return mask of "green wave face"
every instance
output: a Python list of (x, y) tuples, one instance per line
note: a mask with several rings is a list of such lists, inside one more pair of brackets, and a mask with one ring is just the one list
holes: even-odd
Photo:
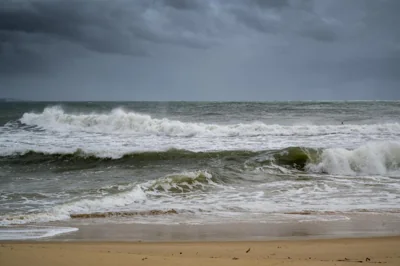
[(277, 165), (290, 167), (299, 170), (304, 170), (305, 166), (309, 163), (316, 163), (319, 158), (320, 151), (316, 149), (296, 147), (289, 147), (273, 154), (274, 161)]
[(186, 150), (174, 149), (170, 149), (165, 151), (149, 152), (138, 152), (128, 153), (119, 158), (101, 157), (94, 154), (87, 153), (79, 149), (72, 153), (46, 153), (33, 151), (29, 151), (24, 153), (18, 153), (13, 155), (0, 157), (0, 162), (8, 162), (17, 164), (20, 163), (36, 163), (77, 162), (81, 161), (88, 162), (108, 162), (106, 161), (123, 162), (129, 161), (136, 162), (163, 161), (171, 161), (181, 159), (207, 159), (224, 158), (228, 159), (231, 158), (248, 157), (259, 153), (258, 152), (246, 151), (223, 151), (201, 152), (194, 152)]
[[(82, 169), (99, 166), (120, 165), (124, 165), (131, 166), (157, 163), (183, 163), (192, 162), (200, 164), (220, 160), (224, 161), (226, 165), (231, 164), (243, 166), (244, 164), (257, 166), (258, 165), (268, 165), (273, 164), (293, 169), (304, 170), (305, 166), (310, 162), (315, 162), (319, 160), (320, 151), (315, 149), (296, 147), (291, 147), (282, 150), (252, 151), (240, 151), (242, 150), (230, 151), (194, 152), (185, 150), (173, 149), (157, 152), (136, 152), (126, 154), (120, 158), (100, 157), (93, 154), (86, 153), (79, 149), (72, 153), (46, 153), (31, 151), (21, 154), (15, 154), (10, 156), (0, 157), (0, 165), (53, 165), (59, 167), (68, 166), (68, 170), (75, 169)], [(185, 181), (191, 182), (189, 179)]]

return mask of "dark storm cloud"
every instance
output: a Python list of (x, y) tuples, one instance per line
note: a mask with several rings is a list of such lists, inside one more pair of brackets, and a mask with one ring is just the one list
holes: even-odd
[[(291, 97), (331, 97), (341, 90), (350, 96), (349, 84), (357, 84), (354, 95), (359, 95), (363, 87), (371, 95), (377, 95), (376, 84), (381, 84), (382, 95), (389, 95), (399, 86), (400, 52), (400, 15), (400, 0), (246, 0), (118, 0), (114, 1), (96, 0), (79, 1), (55, 0), (0, 0), (0, 94), (9, 95), (54, 95), (60, 97), (78, 99), (74, 91), (89, 98), (94, 95), (108, 99), (108, 88), (112, 87), (119, 93), (112, 93), (122, 99), (129, 97), (148, 99), (224, 99), (227, 95), (238, 99), (251, 96), (255, 99), (283, 99)], [(37, 88), (38, 94), (30, 94), (24, 88), (28, 85)], [(61, 94), (53, 91), (70, 90), (70, 94)], [(252, 92), (248, 94), (243, 88)]]
[[(28, 50), (27, 45), (37, 43), (32, 36), (41, 36), (41, 41), (46, 43), (53, 42), (68, 42), (79, 45), (91, 51), (102, 53), (111, 53), (125, 55), (148, 55), (146, 48), (147, 43), (169, 43), (197, 48), (204, 48), (206, 43), (187, 32), (186, 36), (177, 32), (167, 30), (165, 31), (157, 25), (157, 20), (162, 18), (155, 12), (151, 13), (151, 1), (68, 1), (58, 0), (50, 1), (43, 0), (39, 1), (5, 2), (0, 10), (0, 51), (2, 56), (14, 54), (16, 60), (20, 60), (18, 50)], [(186, 9), (192, 7), (201, 7), (193, 1), (176, 1), (169, 0), (164, 3), (176, 8)], [(157, 2), (153, 2), (155, 7), (162, 8)], [(32, 57), (35, 57), (35, 51), (31, 51)], [(173, 26), (174, 20), (169, 22)], [(9, 45), (12, 49), (6, 49)], [(10, 64), (9, 69), (14, 67)], [(182, 17), (176, 16), (178, 20)], [(25, 39), (22, 34), (26, 35)]]
[[(207, 47), (207, 38), (215, 31), (213, 22), (218, 23), (218, 14), (211, 14), (210, 7), (214, 2), (191, 0), (135, 1), (95, 1), (35, 0), (37, 1), (6, 2), (0, 12), (0, 31), (2, 43), (8, 42), (14, 45), (19, 45), (19, 39), (15, 39), (10, 33), (44, 34), (52, 38), (76, 43), (90, 50), (103, 53), (113, 53), (139, 55), (146, 55), (145, 42), (164, 43), (169, 43), (193, 47)], [(281, 0), (252, 0), (250, 5), (246, 5), (244, 1), (214, 1), (215, 6), (222, 12), (235, 14), (239, 21), (252, 28), (264, 31), (284, 29), (287, 25), (277, 20), (278, 13), (263, 14), (262, 12), (255, 15), (255, 8), (260, 7), (265, 11), (273, 8), (272, 12), (281, 12), (283, 8), (293, 8), (289, 1)], [(319, 24), (318, 20), (314, 19), (305, 23), (304, 29), (299, 29), (304, 35), (323, 40), (332, 39), (333, 34), (326, 31)], [(166, 9), (169, 7), (178, 11)]]
[(318, 41), (334, 41), (338, 37), (336, 31), (335, 25), (331, 25), (318, 14), (315, 11), (311, 0), (272, 1), (252, 0), (253, 5), (249, 5), (245, 7), (238, 1), (238, 5), (233, 7), (231, 12), (234, 14), (238, 21), (250, 28), (264, 33), (287, 34), (296, 34), (303, 37), (314, 39)]
[[(183, 45), (187, 45), (186, 37), (179, 30), (189, 28), (199, 14), (186, 14), (182, 12), (174, 12), (165, 8), (170, 7), (187, 10), (192, 9), (198, 10), (206, 6), (202, 2), (178, 0), (150, 1), (145, 0), (131, 1), (75, 1), (57, 0), (51, 1), (33, 0), (23, 4), (6, 3), (4, 9), (0, 10), (0, 30), (8, 32), (44, 33), (56, 37), (79, 43), (90, 49), (101, 52), (118, 53), (130, 53), (136, 50), (131, 44), (135, 42), (146, 41), (161, 43), (166, 42), (174, 42), (179, 44), (181, 40)], [(187, 25), (173, 25), (184, 17), (189, 18), (191, 15), (191, 19)], [(176, 30), (172, 27), (163, 29), (162, 25), (169, 26), (177, 26)], [(121, 47), (119, 43), (127, 43), (126, 47)], [(203, 20), (197, 24), (205, 24)], [(106, 41), (106, 45), (99, 43)], [(204, 14), (200, 14), (203, 19)]]
[[(65, 40), (82, 45), (88, 49), (100, 52), (109, 53), (134, 54), (143, 52), (133, 43), (136, 31), (127, 29), (120, 21), (126, 14), (122, 6), (114, 6), (108, 2), (82, 1), (33, 1), (26, 4), (5, 4), (5, 8), (0, 10), (0, 31), (2, 31), (2, 35), (13, 33), (43, 34), (54, 39)], [(132, 14), (134, 20), (137, 14)]]
[(133, 41), (132, 34), (125, 28), (121, 28), (119, 24), (112, 23), (112, 18), (118, 17), (121, 7), (116, 8), (102, 1), (96, 4), (84, 1), (25, 1), (23, 2), (5, 2), (0, 10), (0, 62), (0, 71), (10, 74), (22, 72), (41, 72), (51, 68), (52, 61), (62, 60), (60, 53), (75, 56), (79, 55), (78, 50), (82, 48), (95, 52), (106, 53), (131, 54), (139, 55), (144, 54), (144, 50)]

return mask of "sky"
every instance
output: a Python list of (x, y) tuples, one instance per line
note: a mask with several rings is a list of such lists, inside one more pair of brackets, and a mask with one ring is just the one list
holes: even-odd
[(346, 100), (400, 100), (400, 0), (129, 0), (0, 0), (0, 96), (28, 100), (72, 100), (95, 101), (99, 100), (212, 101)]

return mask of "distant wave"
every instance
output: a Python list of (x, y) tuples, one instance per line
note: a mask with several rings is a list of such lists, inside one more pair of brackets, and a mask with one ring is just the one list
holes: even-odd
[(59, 106), (46, 107), (41, 113), (26, 113), (21, 117), (19, 121), (24, 124), (30, 126), (35, 126), (44, 129), (63, 131), (67, 130), (105, 133), (155, 134), (155, 135), (178, 136), (190, 137), (195, 136), (227, 136), (231, 137), (236, 136), (312, 136), (342, 134), (398, 134), (400, 131), (400, 123), (373, 124), (357, 125), (352, 124), (346, 125), (297, 125), (287, 126), (275, 124), (267, 124), (260, 122), (244, 123), (225, 125), (188, 122), (182, 122), (165, 118), (161, 119), (153, 118), (150, 115), (127, 111), (121, 108), (117, 108), (105, 113), (67, 113)]
[(292, 147), (276, 150), (252, 151), (241, 150), (200, 152), (195, 152), (187, 150), (171, 149), (164, 151), (134, 152), (125, 154), (118, 158), (103, 157), (98, 154), (91, 154), (79, 149), (72, 153), (47, 153), (32, 151), (27, 151), (23, 153), (15, 153), (12, 155), (0, 156), (0, 164), (20, 165), (35, 164), (50, 164), (62, 166), (69, 165), (76, 167), (88, 165), (92, 164), (97, 165), (105, 164), (120, 165), (127, 165), (144, 164), (159, 161), (174, 161), (191, 160), (196, 161), (200, 160), (205, 161), (215, 159), (219, 159), (227, 161), (233, 161), (240, 164), (256, 168), (260, 166), (271, 165), (282, 166), (286, 168), (314, 173), (320, 173), (350, 175), (364, 174), (385, 175), (391, 172), (400, 170), (400, 142), (391, 141), (381, 142), (369, 143), (352, 150), (341, 148), (336, 148), (318, 149), (302, 147)]

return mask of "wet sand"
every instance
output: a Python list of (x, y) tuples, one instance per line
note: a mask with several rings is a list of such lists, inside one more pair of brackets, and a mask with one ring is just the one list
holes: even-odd
[(195, 265), (261, 265), (334, 266), (359, 264), (396, 266), (400, 265), (400, 237), (384, 237), (382, 238), (332, 239), (306, 240), (231, 242), (192, 242), (180, 243), (172, 242), (166, 243), (158, 242), (154, 243), (126, 242), (33, 242), (3, 242), (0, 246), (0, 264), (5, 266), (34, 265), (48, 266), (53, 265), (95, 265), (99, 266), (106, 265)]
[[(122, 219), (117, 223), (105, 223), (103, 219), (74, 219), (67, 223), (51, 224), (55, 226), (61, 226), (79, 228), (78, 231), (42, 240), (53, 241), (125, 241), (164, 242), (191, 241), (199, 242), (214, 241), (250, 241), (312, 239), (331, 238), (369, 237), (386, 236), (400, 236), (400, 216), (396, 214), (381, 214), (360, 213), (356, 214), (341, 214), (346, 219), (340, 220), (330, 220), (339, 214), (319, 216), (305, 215), (287, 216), (286, 222), (247, 223), (199, 224), (195, 225), (185, 224), (173, 224), (169, 225), (157, 224), (132, 224), (133, 218)], [(320, 219), (325, 217), (325, 221)]]

